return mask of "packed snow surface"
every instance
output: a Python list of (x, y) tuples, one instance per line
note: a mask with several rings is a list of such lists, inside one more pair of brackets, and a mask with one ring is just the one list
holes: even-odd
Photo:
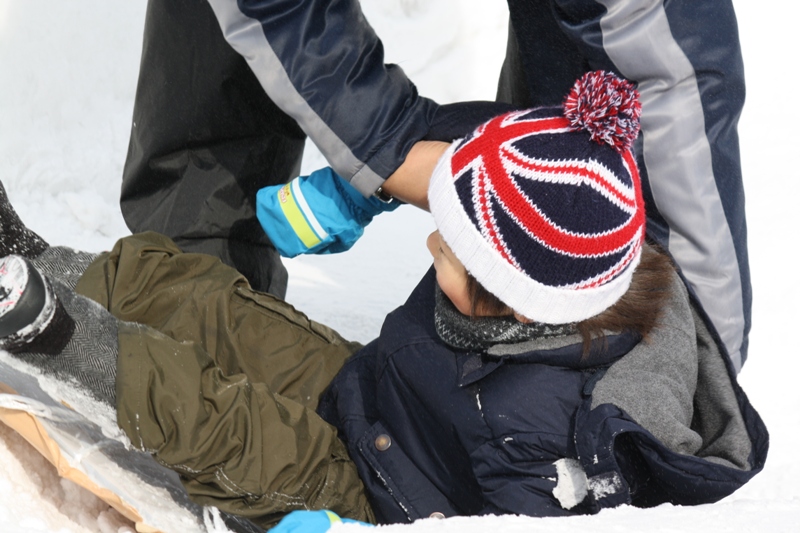
[[(694, 507), (663, 506), (646, 510), (624, 507), (605, 511), (596, 516), (567, 518), (485, 517), (422, 520), (411, 525), (386, 526), (381, 531), (500, 532), (704, 532), (715, 531), (792, 532), (800, 530), (800, 460), (800, 400), (796, 385), (800, 362), (796, 341), (798, 289), (792, 239), (797, 199), (800, 195), (800, 168), (793, 159), (800, 144), (800, 107), (793, 104), (798, 71), (787, 66), (799, 50), (795, 38), (800, 6), (784, 2), (778, 14), (763, 3), (736, 0), (748, 86), (748, 101), (739, 128), (746, 189), (754, 305), (750, 352), (740, 380), (771, 431), (771, 452), (765, 470), (743, 489), (718, 504)], [(117, 238), (128, 234), (117, 203), (135, 90), (146, 1), (142, 0), (0, 1), (0, 178), (23, 219), (49, 242), (92, 251), (108, 249)], [(386, 46), (388, 60), (399, 64), (417, 84), (422, 94), (443, 102), (492, 98), (505, 47), (507, 14), (504, 0), (362, 0), (363, 9)], [(286, 262), (290, 271), (289, 301), (316, 319), (359, 341), (368, 341), (377, 334), (384, 314), (401, 303), (430, 264), (423, 240), (433, 226), (428, 216), (409, 207), (377, 218), (353, 250), (341, 256), (300, 258)], [(31, 447), (0, 423), (0, 532), (131, 533), (133, 526), (97, 498), (59, 477)], [(310, 145), (304, 166), (306, 172), (324, 164), (318, 153)], [(341, 525), (336, 531), (360, 531), (353, 526)]]

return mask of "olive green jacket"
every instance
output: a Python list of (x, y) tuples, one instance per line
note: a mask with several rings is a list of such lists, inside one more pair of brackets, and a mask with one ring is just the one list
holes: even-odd
[(284, 301), (251, 289), (243, 276), (209, 255), (182, 253), (170, 239), (151, 232), (121, 239), (111, 252), (102, 254), (82, 276), (76, 291), (95, 300), (121, 320), (116, 386), (118, 423), (136, 447), (153, 454), (158, 461), (179, 473), (190, 496), (199, 504), (216, 506), (224, 511), (243, 516), (266, 528), (276, 523), (284, 514), (297, 509), (330, 509), (342, 516), (373, 522), (374, 517), (355, 467), (334, 429), (314, 412), (321, 394), (359, 344), (347, 342), (332, 330), (312, 321)]

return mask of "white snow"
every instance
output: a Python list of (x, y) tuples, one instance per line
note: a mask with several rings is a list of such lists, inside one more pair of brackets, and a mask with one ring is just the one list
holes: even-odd
[[(800, 6), (784, 2), (779, 8), (747, 0), (736, 0), (747, 76), (749, 98), (739, 127), (745, 180), (754, 293), (754, 320), (749, 357), (740, 380), (771, 431), (771, 452), (765, 471), (737, 493), (717, 504), (697, 507), (618, 508), (590, 517), (561, 518), (491, 517), (431, 520), (382, 528), (387, 531), (427, 531), (469, 533), (498, 530), (508, 533), (544, 530), (555, 532), (680, 531), (768, 531), (772, 533), (796, 531), (800, 522), (800, 397), (796, 393), (800, 360), (795, 337), (799, 291), (792, 239), (796, 201), (800, 194), (800, 172), (794, 159), (800, 142), (800, 109), (797, 104), (796, 29)], [(106, 249), (127, 232), (117, 204), (137, 76), (145, 0), (20, 1), (0, 0), (0, 178), (24, 220), (50, 242), (93, 251)], [(470, 99), (492, 99), (505, 45), (506, 9), (504, 0), (361, 0), (365, 11), (386, 45), (388, 59), (401, 65), (416, 82), (421, 92), (442, 102)], [(376, 335), (384, 314), (401, 303), (430, 264), (423, 240), (433, 225), (425, 214), (405, 208), (377, 218), (353, 250), (341, 256), (300, 258), (287, 262), (291, 278), (288, 298), (295, 306), (353, 339), (367, 341)], [(71, 483), (61, 481), (39, 455), (9, 429), (0, 424), (0, 532), (129, 533), (132, 527), (103, 503)], [(323, 163), (318, 153), (309, 153), (303, 169), (309, 171)], [(336, 531), (361, 531), (343, 524)]]
[(557, 482), (556, 487), (552, 490), (554, 495), (564, 509), (571, 509), (582, 501), (588, 493), (588, 487), (586, 474), (578, 461), (574, 459), (566, 458), (562, 458), (555, 462), (557, 474)]

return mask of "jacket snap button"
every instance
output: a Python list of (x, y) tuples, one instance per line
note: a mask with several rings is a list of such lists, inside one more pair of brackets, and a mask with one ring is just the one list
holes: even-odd
[(384, 451), (388, 449), (391, 445), (391, 438), (385, 434), (380, 434), (375, 440), (375, 447), (380, 451)]
[(444, 514), (440, 512), (432, 512), (434, 513), (430, 514), (429, 518), (442, 519), (446, 518)]

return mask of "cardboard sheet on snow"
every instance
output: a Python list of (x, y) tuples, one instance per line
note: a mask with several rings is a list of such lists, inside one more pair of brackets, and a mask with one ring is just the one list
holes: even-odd
[(60, 476), (67, 478), (96, 495), (136, 524), (136, 529), (142, 533), (206, 532), (203, 509), (189, 500), (176, 473), (158, 464), (151, 456), (124, 445), (122, 441), (105, 435), (99, 425), (67, 406), (70, 402), (69, 394), (61, 395), (50, 387), (45, 391), (42, 386), (44, 378), (31, 373), (30, 367), (12, 359), (8, 354), (0, 351), (0, 420), (19, 433), (55, 466)]

